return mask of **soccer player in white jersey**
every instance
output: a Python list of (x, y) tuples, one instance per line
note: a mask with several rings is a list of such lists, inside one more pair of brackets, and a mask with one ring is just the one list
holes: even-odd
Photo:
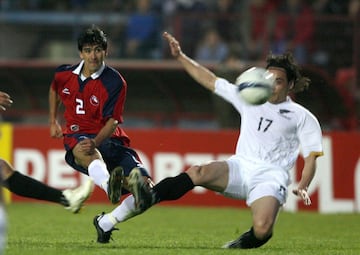
[(273, 93), (269, 101), (259, 106), (248, 105), (237, 96), (237, 86), (221, 78), (217, 77), (214, 73), (185, 55), (181, 50), (179, 43), (173, 36), (165, 32), (163, 36), (168, 42), (173, 56), (179, 61), (190, 76), (203, 86), (223, 98), (234, 106), (241, 116), (240, 135), (237, 144), (235, 154), (226, 160), (220, 160), (200, 165), (194, 165), (184, 172), (175, 177), (166, 178), (153, 187), (148, 193), (134, 194), (141, 203), (132, 207), (120, 207), (108, 214), (112, 216), (113, 222), (99, 222), (99, 226), (104, 226), (104, 231), (109, 234), (114, 228), (115, 224), (144, 211), (154, 204), (161, 201), (178, 199), (195, 186), (201, 186), (232, 198), (245, 200), (252, 213), (252, 227), (237, 239), (224, 245), (224, 248), (237, 248), (244, 249), (260, 247), (272, 237), (275, 222), (281, 206), (285, 203), (287, 196), (287, 188), (291, 181), (289, 172), (296, 162), (301, 148), (304, 161), (301, 180), (292, 192), (303, 200), (307, 206), (311, 203), (307, 190), (315, 174), (317, 157), (322, 155), (322, 134), (320, 126), (316, 118), (307, 109), (291, 100), (288, 93), (301, 91), (308, 87), (310, 80), (302, 76), (290, 53), (278, 56), (270, 55), (267, 59), (267, 70), (274, 74), (275, 80)]

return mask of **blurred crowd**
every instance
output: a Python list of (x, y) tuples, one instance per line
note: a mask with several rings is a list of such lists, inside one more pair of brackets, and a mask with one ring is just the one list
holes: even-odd
[[(338, 15), (350, 17), (355, 17), (360, 8), (360, 0), (207, 0), (111, 0), (107, 1), (87, 0), (0, 0), (1, 11), (50, 11), (69, 12), (73, 11), (90, 12), (115, 12), (127, 16), (127, 22), (111, 29), (110, 33), (116, 42), (114, 52), (114, 57), (155, 59), (163, 56), (161, 36), (161, 31), (169, 30), (181, 38), (186, 52), (198, 60), (220, 62), (224, 60), (228, 54), (236, 54), (242, 59), (251, 61), (261, 59), (270, 51), (276, 54), (288, 50), (293, 52), (298, 62), (302, 64), (311, 63), (326, 65), (329, 57), (313, 40), (316, 36), (315, 19), (318, 15)], [(176, 14), (182, 14), (182, 18), (176, 19)]]
[[(269, 52), (276, 53), (292, 51), (298, 63), (318, 67), (330, 74), (334, 88), (333, 92), (327, 90), (328, 94), (337, 94), (328, 96), (329, 100), (325, 105), (334, 105), (333, 101), (340, 95), (345, 104), (342, 110), (338, 107), (334, 110), (341, 114), (346, 113), (352, 116), (346, 125), (351, 128), (358, 126), (359, 90), (356, 84), (356, 75), (353, 58), (354, 46), (354, 26), (355, 20), (359, 21), (360, 0), (199, 0), (110, 0), (106, 1), (90, 0), (0, 0), (1, 12), (20, 11), (47, 12), (51, 11), (66, 12), (91, 12), (116, 13), (126, 16), (126, 22), (118, 25), (104, 28), (109, 34), (111, 40), (111, 52), (110, 57), (122, 59), (162, 59), (167, 57), (163, 48), (163, 42), (161, 36), (161, 31), (169, 31), (181, 40), (184, 52), (199, 61), (209, 62), (218, 66), (219, 72), (224, 73), (225, 69), (235, 69), (236, 73), (248, 63), (253, 63), (264, 59)], [(349, 38), (336, 38), (337, 29)], [(333, 22), (333, 17), (341, 17), (341, 26)], [(315, 22), (319, 16), (328, 21), (324, 23)], [(230, 70), (229, 80), (234, 78)]]

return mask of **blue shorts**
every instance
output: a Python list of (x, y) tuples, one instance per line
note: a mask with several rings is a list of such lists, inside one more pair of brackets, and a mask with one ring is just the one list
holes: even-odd
[[(144, 167), (136, 151), (129, 147), (124, 145), (122, 141), (118, 139), (114, 138), (110, 138), (103, 141), (97, 148), (100, 152), (107, 166), (108, 171), (111, 172), (115, 167), (120, 166), (123, 168), (125, 176), (129, 176), (130, 171), (137, 166), (139, 168), (143, 176), (151, 177), (148, 172)], [(65, 159), (68, 164), (76, 170), (88, 175), (88, 170), (85, 168), (75, 163), (75, 160), (71, 148), (65, 142), (65, 146), (66, 152)], [(78, 142), (85, 138), (93, 138), (96, 136), (94, 135), (75, 134), (77, 135), (66, 135), (71, 137), (71, 139), (76, 139)]]

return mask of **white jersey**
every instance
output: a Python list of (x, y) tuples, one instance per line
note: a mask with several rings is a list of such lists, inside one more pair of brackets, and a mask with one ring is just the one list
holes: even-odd
[(282, 169), (288, 171), (293, 167), (298, 157), (301, 145), (301, 152), (305, 158), (312, 152), (322, 153), (322, 135), (319, 123), (313, 114), (300, 105), (294, 102), (288, 97), (286, 101), (278, 104), (272, 104), (268, 102), (257, 106), (247, 104), (238, 97), (237, 86), (222, 78), (218, 78), (215, 84), (215, 93), (223, 98), (234, 106), (241, 116), (241, 121), (240, 134), (236, 148), (236, 154), (246, 160), (258, 164), (264, 164), (274, 166)]

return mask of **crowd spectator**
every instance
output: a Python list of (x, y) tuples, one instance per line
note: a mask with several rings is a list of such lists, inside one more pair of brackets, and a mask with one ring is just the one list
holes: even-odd
[(195, 59), (199, 61), (213, 61), (218, 63), (224, 60), (228, 52), (228, 47), (227, 45), (220, 36), (218, 32), (215, 28), (212, 27), (207, 30), (206, 30), (204, 35), (197, 47), (196, 50), (195, 55)]
[(207, 24), (204, 19), (204, 15), (205, 15), (209, 12), (210, 6), (208, 2), (204, 0), (176, 0), (176, 14), (177, 14), (174, 18), (173, 29), (175, 34), (182, 38), (183, 48), (187, 50), (193, 57), (196, 49), (195, 43), (201, 39), (201, 34), (204, 28)]
[(225, 42), (230, 43), (235, 39), (236, 35), (234, 35), (234, 28), (238, 26), (237, 25), (235, 21), (238, 16), (237, 15), (238, 11), (238, 6), (234, 0), (216, 0), (216, 2), (211, 12), (215, 14), (214, 19), (215, 25), (216, 23), (216, 28), (218, 32)]
[(125, 33), (125, 57), (130, 58), (158, 58), (159, 37), (161, 28), (161, 24), (159, 18), (156, 14), (152, 12), (151, 5), (151, 0), (136, 0), (136, 9), (129, 17)]
[(307, 63), (312, 44), (314, 32), (314, 14), (310, 6), (307, 2), (299, 0), (287, 0), (282, 2), (279, 6), (275, 23), (273, 38), (271, 44), (271, 51), (275, 54), (281, 54), (287, 51), (291, 51), (299, 64)]
[(242, 16), (244, 17), (242, 20), (241, 31), (242, 37), (244, 44), (244, 52), (246, 52), (245, 58), (251, 60), (263, 59), (263, 57), (267, 55), (269, 51), (269, 37), (273, 34), (274, 30), (275, 14), (275, 10), (278, 5), (279, 0), (249, 0), (243, 9)]

